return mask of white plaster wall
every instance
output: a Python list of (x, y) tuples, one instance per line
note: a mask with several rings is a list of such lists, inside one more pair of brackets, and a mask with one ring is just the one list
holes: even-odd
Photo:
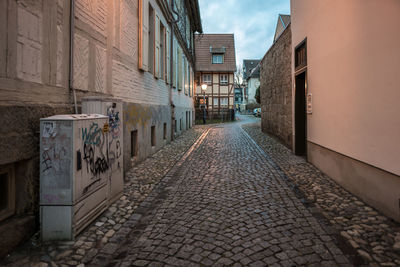
[(308, 90), (313, 95), (313, 114), (307, 116), (308, 124), (307, 132), (308, 140), (327, 148), (395, 174), (400, 175), (400, 106), (398, 102), (400, 98), (399, 82), (400, 72), (400, 36), (399, 32), (400, 18), (400, 0), (329, 0), (325, 1), (315, 0), (291, 0), (292, 32), (292, 44), (293, 48), (307, 36)]
[(172, 89), (172, 101), (175, 106), (179, 107), (192, 108), (194, 107), (193, 102), (193, 98), (188, 96), (189, 95), (185, 95), (183, 90), (181, 91), (175, 90), (177, 89)]
[(260, 81), (259, 78), (250, 78), (248, 84), (248, 103), (256, 103), (255, 95), (257, 87), (256, 87), (255, 83)]

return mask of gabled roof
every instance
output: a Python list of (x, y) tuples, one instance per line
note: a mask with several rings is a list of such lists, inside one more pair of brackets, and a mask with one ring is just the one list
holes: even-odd
[[(244, 70), (243, 74), (243, 78), (246, 79), (250, 77), (251, 75), (251, 71), (256, 68), (260, 61), (259, 59), (244, 59), (243, 62), (243, 70)], [(259, 70), (258, 73), (259, 75)]]
[(274, 42), (278, 39), (281, 34), (290, 22), (291, 20), (290, 15), (285, 15), (279, 14), (277, 23), (274, 38)]
[[(195, 43), (196, 65), (196, 71), (210, 71), (218, 72), (223, 71), (232, 72), (236, 71), (236, 60), (235, 53), (234, 34), (195, 34)], [(220, 53), (224, 54), (223, 64), (212, 64), (212, 53)]]
[(258, 63), (256, 67), (253, 69), (252, 69), (248, 78), (259, 78), (260, 76), (260, 63)]

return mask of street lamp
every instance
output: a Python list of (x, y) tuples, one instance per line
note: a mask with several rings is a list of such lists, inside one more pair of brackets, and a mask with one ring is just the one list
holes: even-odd
[(207, 89), (207, 84), (202, 84), (201, 86), (201, 90), (203, 93), (203, 124), (206, 124), (206, 108), (205, 93)]

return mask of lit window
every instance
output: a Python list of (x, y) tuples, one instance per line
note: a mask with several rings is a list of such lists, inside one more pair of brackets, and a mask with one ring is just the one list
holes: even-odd
[(212, 63), (215, 64), (223, 64), (223, 55), (221, 54), (213, 54), (212, 57)]
[(221, 74), (220, 77), (220, 83), (221, 85), (225, 85), (228, 84), (228, 75), (226, 74)]
[(211, 75), (209, 74), (203, 74), (203, 83), (210, 84), (212, 83)]

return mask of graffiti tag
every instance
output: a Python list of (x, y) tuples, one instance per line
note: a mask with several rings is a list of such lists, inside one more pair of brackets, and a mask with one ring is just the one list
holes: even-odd
[(120, 133), (120, 125), (119, 112), (117, 112), (113, 109), (116, 107), (115, 102), (113, 105), (107, 108), (107, 114), (109, 118), (109, 126), (112, 138), (115, 139), (119, 137)]
[(87, 128), (83, 128), (81, 129), (82, 133), (82, 139), (85, 145), (86, 144), (97, 145), (101, 142), (100, 141), (101, 136), (100, 135), (102, 131), (101, 127), (100, 129), (97, 123), (92, 123), (92, 124), (89, 129), (89, 131)]

